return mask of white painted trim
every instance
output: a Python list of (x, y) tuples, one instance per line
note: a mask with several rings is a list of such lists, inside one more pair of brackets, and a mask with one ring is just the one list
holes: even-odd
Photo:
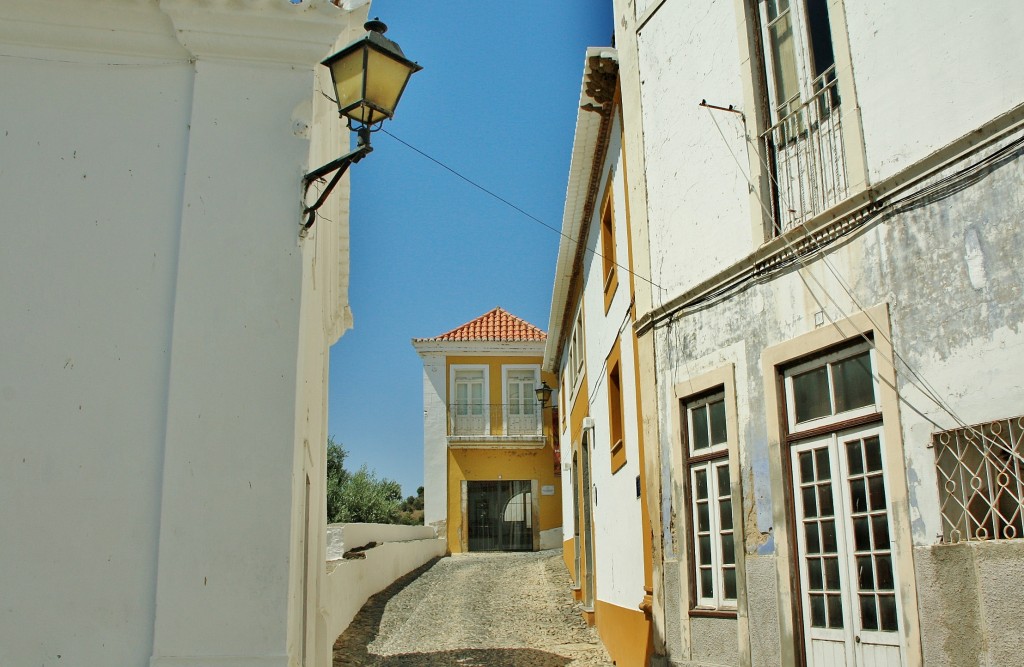
[[(506, 365), (502, 365), (501, 373), (502, 406), (502, 433), (509, 437), (508, 426), (508, 417), (510, 402), (508, 395), (508, 375), (509, 371), (523, 370), (531, 370), (534, 374), (534, 390), (540, 386), (541, 373), (539, 364), (510, 364)], [(537, 435), (541, 435), (543, 426), (542, 414), (537, 414)], [(536, 409), (541, 410), (538, 403)]]
[(442, 353), (449, 356), (464, 355), (496, 357), (513, 356), (543, 356), (545, 341), (439, 341), (428, 339), (412, 339), (412, 345), (420, 356), (429, 353)]
[(451, 364), (449, 371), (449, 380), (446, 393), (445, 405), (448, 411), (447, 420), (447, 436), (451, 436), (453, 428), (451, 409), (450, 407), (455, 400), (454, 392), (456, 375), (458, 371), (483, 371), (483, 388), (482, 403), (484, 408), (485, 430), (484, 436), (491, 436), (490, 411), (490, 389), (489, 366), (478, 364)]

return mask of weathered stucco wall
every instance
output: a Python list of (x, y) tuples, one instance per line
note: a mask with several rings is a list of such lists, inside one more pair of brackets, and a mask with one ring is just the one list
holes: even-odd
[[(815, 329), (815, 321), (837, 320), (875, 303), (888, 303), (896, 351), (969, 424), (1020, 414), (1019, 378), (1024, 371), (1024, 300), (1020, 299), (1024, 268), (1017, 259), (1024, 250), (1020, 215), (1024, 177), (1024, 150), (1018, 147), (965, 183), (942, 189), (895, 212), (879, 216), (858, 233), (833, 247), (829, 262), (851, 293), (820, 260), (808, 260), (808, 267), (786, 269), (708, 309), (693, 311), (656, 332), (660, 382), (662, 455), (678, 446), (676, 425), (671, 420), (672, 384), (728, 359), (735, 364), (744, 486), (744, 513), (755, 532), (746, 539), (748, 563), (752, 664), (778, 664), (778, 617), (789, 609), (768, 610), (776, 599), (769, 585), (773, 572), (760, 563), (775, 560), (768, 462), (765, 397), (760, 358), (766, 348)], [(941, 529), (933, 452), (928, 446), (935, 422), (952, 429), (954, 420), (923, 398), (918, 382), (901, 364), (897, 374), (902, 402), (900, 414), (910, 507), (894, 507), (894, 520), (912, 528), (927, 664), (1004, 664), (999, 662), (957, 662), (970, 656), (1017, 656), (1020, 633), (1000, 631), (1006, 623), (1017, 623), (1008, 601), (1024, 592), (1006, 570), (1021, 554), (1018, 543), (953, 547), (933, 546)], [(676, 495), (682, 490), (665, 460), (663, 481)], [(680, 613), (684, 603), (669, 596), (667, 614)], [(963, 605), (953, 609), (953, 590), (963, 591)], [(666, 529), (666, 553), (679, 544)], [(666, 527), (680, 514), (665, 506)], [(981, 637), (967, 640), (973, 625)]]
[(871, 180), (875, 182), (896, 173), (947, 143), (1024, 101), (1024, 70), (1012, 63), (1020, 63), (1019, 26), (1024, 23), (1024, 5), (991, 0), (971, 4), (970, 11), (954, 0), (845, 0), (851, 50), (855, 65), (857, 101), (860, 108)]
[(745, 177), (735, 160), (746, 161), (743, 124), (737, 114), (710, 111), (698, 105), (703, 99), (722, 106), (742, 104), (743, 92), (738, 57), (736, 18), (731, 2), (695, 3), (670, 0), (662, 5), (638, 34), (644, 135), (657, 138), (644, 144), (647, 172), (657, 176), (647, 180), (647, 193), (652, 273), (654, 305), (747, 255), (753, 243)]

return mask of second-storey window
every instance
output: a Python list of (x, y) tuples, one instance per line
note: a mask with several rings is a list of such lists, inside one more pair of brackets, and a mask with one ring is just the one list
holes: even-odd
[(535, 390), (538, 385), (538, 370), (534, 368), (511, 368), (506, 370), (506, 404), (505, 427), (507, 435), (534, 435), (541, 433), (540, 411), (537, 402)]
[(683, 402), (682, 411), (685, 454), (689, 487), (689, 521), (691, 541), (691, 571), (694, 609), (731, 610), (736, 608), (737, 588), (735, 548), (725, 397), (724, 390)]
[(771, 173), (775, 232), (780, 233), (823, 212), (846, 197), (848, 190), (842, 120), (838, 111), (840, 100), (828, 0), (759, 0), (769, 103), (772, 111), (770, 126), (762, 136)]
[(451, 435), (484, 435), (489, 433), (489, 412), (486, 400), (486, 374), (484, 369), (456, 369), (453, 373), (453, 394), (449, 412), (451, 416)]

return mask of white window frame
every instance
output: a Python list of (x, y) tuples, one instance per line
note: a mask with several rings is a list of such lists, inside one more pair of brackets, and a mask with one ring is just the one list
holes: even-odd
[[(508, 378), (510, 371), (532, 371), (534, 376), (533, 390), (540, 386), (540, 366), (537, 364), (502, 365), (502, 426), (504, 434), (509, 435), (509, 427), (508, 423), (510, 402), (510, 398), (508, 394)], [(532, 394), (527, 398), (532, 400), (534, 406), (537, 425), (535, 435), (541, 435), (542, 429), (541, 408), (539, 404), (536, 400), (536, 394)], [(519, 435), (528, 435), (526, 434), (516, 434)]]
[(489, 392), (490, 384), (489, 373), (490, 369), (488, 365), (482, 364), (451, 364), (450, 369), (449, 392), (449, 434), (453, 434), (455, 430), (454, 425), (455, 416), (452, 407), (456, 402), (456, 382), (459, 372), (483, 371), (483, 384), (482, 399), (484, 423), (484, 431), (481, 435), (490, 435), (491, 424), (490, 419), (490, 407)]
[[(728, 471), (731, 487), (733, 476), (731, 468), (730, 446), (729, 405), (724, 387), (702, 396), (680, 399), (686, 427), (686, 461), (688, 488), (688, 507), (691, 539), (690, 548), (690, 569), (694, 586), (693, 598), (696, 611), (737, 611), (740, 579), (736, 580), (737, 598), (724, 598), (724, 572), (725, 566), (722, 548), (722, 536), (727, 533), (732, 535), (734, 551), (732, 569), (737, 570), (737, 534), (734, 510), (731, 528), (723, 532), (718, 502), (728, 497), (732, 509), (736, 500), (732, 498), (731, 489), (719, 489), (718, 469), (723, 467)], [(694, 448), (694, 428), (693, 413), (695, 409), (709, 406), (720, 401), (725, 403), (726, 441), (699, 449)], [(698, 501), (696, 497), (697, 474), (702, 471), (707, 475), (708, 496), (706, 500), (708, 507), (711, 564), (713, 596), (708, 597), (701, 594), (700, 538), (704, 533), (699, 530)], [(698, 462), (690, 462), (694, 457), (701, 457)], [(710, 442), (711, 423), (709, 418), (708, 425)]]
[[(806, 103), (816, 95), (815, 84), (816, 78), (813, 71), (812, 54), (813, 47), (811, 43), (809, 20), (807, 16), (806, 0), (789, 0), (790, 28), (793, 34), (793, 43), (797, 84), (796, 97), (785, 100), (778, 100), (775, 80), (778, 65), (775, 61), (770, 26), (770, 18), (768, 12), (768, 0), (758, 0), (758, 9), (761, 17), (763, 54), (766, 66), (767, 88), (772, 124), (778, 122)], [(836, 77), (836, 54), (835, 41), (830, 33), (829, 38), (833, 54), (832, 79)], [(834, 19), (829, 13), (830, 31)], [(778, 21), (786, 12), (782, 12), (774, 21)], [(827, 70), (823, 74), (828, 80)], [(785, 110), (779, 109), (785, 103)]]
[(585, 340), (583, 325), (583, 311), (581, 303), (576, 312), (573, 326), (566, 350), (566, 385), (570, 391), (570, 400), (575, 397), (582, 383), (582, 379), (585, 374)]
[[(871, 415), (880, 415), (881, 411), (877, 353), (873, 345), (865, 341), (856, 345), (815, 357), (785, 370), (783, 374), (788, 427), (789, 434), (797, 434), (835, 425), (847, 421)], [(836, 414), (834, 402), (834, 384), (832, 367), (835, 363), (860, 354), (869, 351), (869, 360), (874, 403)], [(794, 377), (823, 366), (826, 368), (829, 390), (830, 414), (800, 423), (796, 422), (796, 404), (793, 383)]]

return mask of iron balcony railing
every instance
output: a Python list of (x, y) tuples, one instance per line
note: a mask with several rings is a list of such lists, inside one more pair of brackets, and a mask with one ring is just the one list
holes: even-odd
[(542, 411), (539, 403), (534, 401), (500, 404), (468, 403), (453, 403), (448, 406), (449, 436), (527, 436), (542, 435)]
[(770, 166), (775, 234), (783, 233), (832, 207), (848, 195), (848, 185), (840, 102), (834, 66), (814, 80), (815, 95), (781, 119), (762, 135)]

